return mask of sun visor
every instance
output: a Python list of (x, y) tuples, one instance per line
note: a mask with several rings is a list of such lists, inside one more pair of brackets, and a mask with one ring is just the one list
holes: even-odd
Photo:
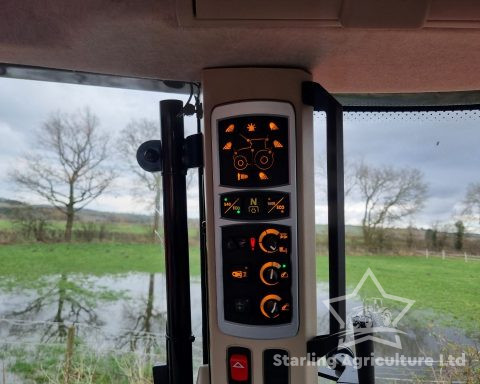
[(235, 26), (242, 25), (272, 27), (335, 27), (372, 29), (376, 28), (383, 29), (453, 28), (480, 28), (480, 1), (476, 0), (295, 0), (266, 0), (262, 1), (248, 0), (177, 0), (177, 17), (180, 25), (189, 26)]
[(430, 0), (344, 0), (340, 15), (340, 21), (343, 27), (356, 28), (419, 28), (423, 26), (427, 16)]

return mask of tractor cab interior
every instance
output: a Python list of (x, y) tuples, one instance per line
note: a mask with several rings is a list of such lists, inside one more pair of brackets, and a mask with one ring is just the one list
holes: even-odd
[[(137, 172), (154, 173), (161, 179), (164, 252), (157, 255), (164, 260), (166, 317), (164, 362), (154, 366), (150, 382), (160, 384), (244, 384), (383, 383), (416, 380), (417, 371), (400, 366), (395, 377), (374, 358), (400, 352), (397, 342), (415, 330), (398, 331), (399, 322), (416, 301), (425, 315), (415, 327), (431, 330), (441, 326), (432, 313), (443, 310), (434, 295), (417, 298), (422, 279), (440, 281), (455, 290), (450, 274), (420, 263), (433, 263), (431, 252), (438, 252), (438, 263), (448, 263), (449, 240), (460, 255), (448, 268), (470, 277), (461, 289), (478, 290), (478, 274), (460, 268), (476, 268), (477, 221), (465, 230), (466, 219), (457, 218), (453, 229), (426, 228), (435, 220), (421, 212), (429, 193), (441, 184), (432, 212), (443, 213), (455, 203), (456, 214), (474, 216), (480, 200), (473, 171), (467, 177), (457, 169), (469, 170), (479, 160), (474, 129), (480, 118), (480, 3), (470, 0), (307, 0), (270, 2), (202, 0), (145, 0), (23, 1), (3, 0), (0, 10), (0, 81), (18, 79), (158, 92), (161, 130), (136, 147)], [(190, 224), (187, 170), (197, 169), (199, 283), (199, 302), (194, 306), (191, 269)], [(464, 296), (461, 305), (444, 302), (448, 316), (465, 325), (469, 349), (478, 336), (479, 300)], [(449, 199), (447, 185), (457, 177), (467, 187), (473, 202), (468, 206)], [(375, 284), (382, 297), (362, 297), (352, 310), (353, 298), (367, 278)], [(469, 165), (453, 167), (448, 154), (432, 152), (459, 139), (454, 152)], [(422, 172), (411, 165), (452, 171), (425, 179)], [(201, 364), (196, 364), (192, 344), (196, 338), (202, 340)], [(201, 334), (192, 334), (193, 313), (201, 313)], [(185, 118), (193, 119), (194, 131), (185, 135)], [(466, 380), (479, 369), (477, 364), (461, 377)], [(369, 158), (379, 162), (377, 169), (368, 165)], [(458, 136), (447, 127), (448, 123), (458, 129)], [(388, 293), (401, 284), (408, 287)], [(391, 280), (387, 292), (381, 285)], [(422, 140), (435, 141), (430, 148)], [(319, 291), (320, 275), (325, 288)], [(464, 128), (473, 138), (463, 135)]]

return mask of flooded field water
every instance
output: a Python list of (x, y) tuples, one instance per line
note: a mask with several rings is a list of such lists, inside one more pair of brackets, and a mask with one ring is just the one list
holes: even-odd
[[(4, 279), (0, 288), (0, 346), (2, 351), (0, 365), (4, 366), (7, 383), (29, 383), (19, 369), (8, 369), (16, 360), (32, 358), (38, 348), (57, 346), (64, 349), (69, 328), (75, 326), (75, 353), (90, 353), (119, 356), (127, 353), (136, 355), (147, 363), (165, 361), (165, 333), (166, 317), (165, 280), (162, 274), (133, 273), (129, 274), (96, 277), (66, 274), (47, 276), (36, 282), (19, 284), (10, 284)], [(431, 313), (416, 310), (405, 316), (400, 332), (401, 349), (376, 343), (375, 350), (377, 356), (396, 356), (396, 352), (410, 357), (430, 356), (436, 358), (443, 353), (447, 342), (462, 345), (474, 345), (477, 340), (469, 338), (461, 329), (433, 327), (424, 319), (431, 318)], [(431, 377), (431, 369), (427, 367), (404, 368), (398, 367), (383, 367), (377, 369), (378, 383), (387, 383), (399, 380), (412, 380), (418, 377)], [(192, 280), (191, 285), (193, 333), (196, 337), (194, 348), (195, 368), (201, 363), (201, 309), (200, 284), (198, 280)], [(318, 304), (318, 333), (328, 333), (328, 312), (324, 303), (328, 296), (328, 285), (320, 282), (317, 286)], [(363, 303), (351, 299), (348, 303), (347, 313), (351, 313)], [(387, 340), (392, 335), (386, 335)]]

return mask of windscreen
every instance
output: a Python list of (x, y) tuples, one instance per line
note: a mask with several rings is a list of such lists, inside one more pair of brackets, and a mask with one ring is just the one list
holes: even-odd
[[(152, 365), (166, 360), (165, 334), (166, 314), (166, 297), (164, 267), (163, 208), (161, 174), (144, 172), (136, 162), (136, 150), (143, 141), (160, 139), (159, 100), (173, 98), (187, 101), (188, 95), (0, 78), (0, 378), (2, 383), (149, 383), (152, 379)], [(189, 171), (187, 178), (192, 290), (194, 349), (194, 364), (197, 368), (202, 359), (201, 290), (200, 286), (198, 185), (196, 172)], [(185, 122), (186, 135), (196, 133), (196, 119), (186, 117)]]
[[(345, 329), (345, 343), (354, 349), (351, 318), (364, 314), (370, 318), (375, 348), (377, 382), (478, 382), (478, 357), (480, 301), (478, 294), (480, 283), (480, 177), (479, 170), (480, 114), (477, 110), (439, 111), (424, 112), (344, 112), (344, 169), (346, 238), (347, 322)], [(315, 114), (316, 178), (317, 282), (320, 332), (328, 333), (328, 258), (325, 138), (325, 114)]]

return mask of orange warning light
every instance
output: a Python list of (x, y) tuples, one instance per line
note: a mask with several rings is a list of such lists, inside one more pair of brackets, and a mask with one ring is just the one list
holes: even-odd
[(270, 122), (269, 125), (270, 130), (273, 131), (279, 130), (279, 128), (274, 122)]
[(232, 147), (232, 142), (228, 142), (224, 145), (223, 150), (230, 150)]
[(285, 271), (281, 273), (280, 277), (283, 279), (288, 279), (289, 277), (289, 276), (288, 272)]
[(229, 133), (234, 132), (235, 126), (234, 124), (230, 124), (225, 131), (227, 133)]
[(290, 305), (289, 303), (285, 303), (281, 308), (281, 311), (284, 312), (288, 312), (290, 309)]
[(232, 277), (238, 279), (243, 279), (247, 277), (247, 273), (246, 271), (238, 270), (236, 271), (232, 271)]
[(238, 173), (237, 172), (237, 177), (238, 181), (244, 180), (248, 179), (248, 174)]
[(256, 125), (252, 123), (249, 123), (247, 126), (247, 130), (250, 132), (255, 132), (256, 128)]
[(275, 148), (283, 148), (283, 144), (277, 140), (274, 140), (273, 144)]
[(259, 172), (258, 177), (259, 175), (260, 180), (267, 180), (269, 179), (267, 174), (263, 172)]

